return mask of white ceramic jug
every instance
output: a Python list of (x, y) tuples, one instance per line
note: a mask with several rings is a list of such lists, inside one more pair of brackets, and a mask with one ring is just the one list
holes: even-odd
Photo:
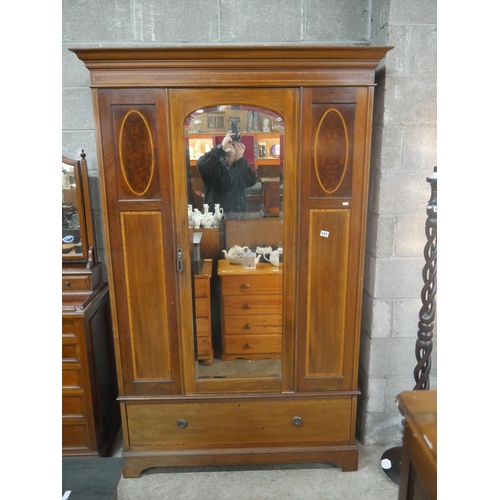
[(192, 216), (192, 220), (193, 228), (198, 229), (200, 228), (201, 218), (201, 214), (199, 210), (194, 208)]
[(224, 216), (224, 209), (219, 205), (221, 204), (215, 204), (214, 207), (214, 222), (213, 227), (221, 227)]
[(213, 215), (211, 212), (207, 212), (202, 215), (202, 223), (203, 227), (208, 229), (211, 228), (213, 221)]

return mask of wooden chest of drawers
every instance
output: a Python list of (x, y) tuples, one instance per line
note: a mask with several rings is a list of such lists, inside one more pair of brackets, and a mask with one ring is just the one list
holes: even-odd
[(107, 455), (112, 445), (120, 425), (115, 365), (112, 341), (108, 286), (106, 285), (92, 295), (74, 293), (63, 296), (62, 323), (62, 456), (88, 456)]
[(218, 262), (218, 273), (221, 283), (222, 332), (223, 360), (233, 360), (237, 358), (241, 358), (254, 360), (266, 358), (277, 359), (281, 357), (282, 345), (282, 273), (281, 268), (258, 262), (257, 268), (253, 270), (244, 269), (242, 265), (233, 265), (224, 259)]
[(205, 259), (201, 273), (195, 276), (195, 316), (197, 355), (197, 359), (201, 361), (206, 365), (210, 365), (213, 363), (214, 353), (212, 346), (211, 309), (211, 298), (210, 287), (212, 272), (212, 259)]

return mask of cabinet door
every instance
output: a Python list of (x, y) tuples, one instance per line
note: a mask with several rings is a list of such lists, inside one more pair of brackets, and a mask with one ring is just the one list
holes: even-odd
[(107, 255), (112, 302), (120, 383), (120, 393), (125, 395), (158, 394), (180, 393), (180, 383), (178, 354), (176, 281), (177, 277), (175, 245), (173, 238), (171, 167), (169, 163), (166, 106), (166, 91), (162, 89), (128, 90), (96, 90), (102, 158), (100, 176), (102, 187), (107, 246), (110, 250)]
[(372, 88), (309, 88), (303, 91), (302, 112), (303, 119), (301, 159), (302, 163), (300, 205), (299, 238), (300, 243), (298, 300), (300, 305), (298, 340), (298, 389), (304, 391), (331, 390), (356, 390), (365, 235), (370, 139), (369, 134), (372, 110)]

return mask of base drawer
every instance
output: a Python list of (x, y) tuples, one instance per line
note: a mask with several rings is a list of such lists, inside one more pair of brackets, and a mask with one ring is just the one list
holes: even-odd
[(264, 445), (331, 444), (348, 444), (351, 434), (351, 410), (354, 403), (350, 396), (330, 400), (320, 399), (275, 399), (254, 401), (240, 400), (209, 402), (182, 402), (160, 403), (150, 402), (126, 403), (130, 447), (131, 451), (143, 449), (188, 449), (249, 447)]

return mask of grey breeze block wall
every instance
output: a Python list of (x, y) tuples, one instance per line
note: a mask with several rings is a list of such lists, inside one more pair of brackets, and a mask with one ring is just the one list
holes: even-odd
[[(92, 204), (96, 226), (97, 250), (101, 261), (105, 262), (94, 122), (88, 71), (68, 48), (108, 46), (283, 44), (384, 45), (395, 46), (378, 70), (375, 108), (360, 365), (360, 399), (357, 436), (363, 444), (397, 445), (401, 438), (401, 420), (393, 399), (399, 392), (413, 389), (414, 347), (416, 337), (422, 280), (425, 210), (430, 190), (426, 179), (436, 162), (436, 0), (323, 0), (129, 0), (102, 2), (98, 0), (62, 0), (62, 155), (78, 159), (81, 148), (85, 150), (89, 166)], [(434, 350), (432, 387), (435, 388), (436, 359)]]

